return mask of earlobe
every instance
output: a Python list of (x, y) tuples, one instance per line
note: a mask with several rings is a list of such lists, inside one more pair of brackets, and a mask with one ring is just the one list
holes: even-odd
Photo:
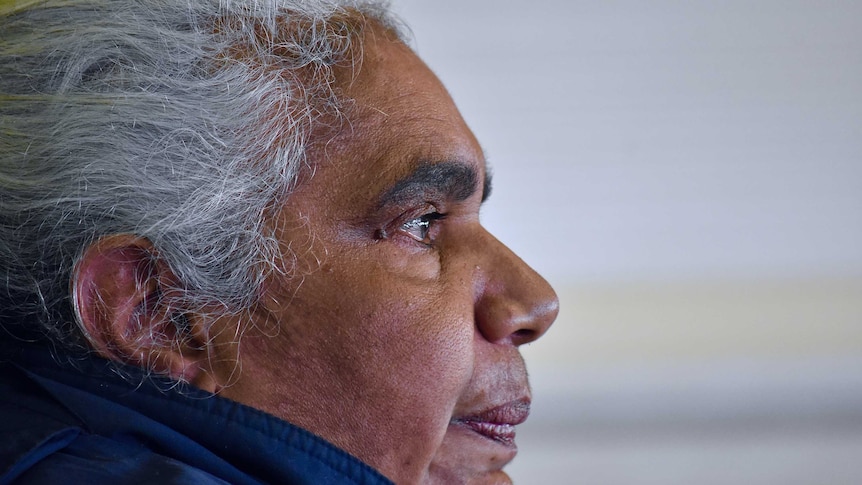
[(183, 312), (176, 297), (177, 279), (157, 253), (149, 240), (128, 234), (119, 234), (102, 238), (90, 245), (76, 265), (72, 278), (72, 290), (76, 312), (90, 345), (103, 357), (150, 370), (178, 380), (189, 382), (206, 390), (215, 391), (215, 381), (201, 366), (207, 362), (207, 348), (198, 317)]

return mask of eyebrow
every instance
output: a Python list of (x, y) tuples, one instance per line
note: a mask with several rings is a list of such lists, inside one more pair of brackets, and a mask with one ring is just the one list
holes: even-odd
[[(396, 205), (403, 202), (434, 194), (458, 201), (462, 201), (472, 196), (477, 189), (479, 176), (476, 170), (469, 164), (452, 161), (446, 161), (437, 163), (422, 162), (409, 174), (396, 182), (382, 195), (379, 202), (380, 206)], [(482, 185), (482, 203), (490, 196), (492, 186), (490, 173), (486, 168), (486, 175)]]

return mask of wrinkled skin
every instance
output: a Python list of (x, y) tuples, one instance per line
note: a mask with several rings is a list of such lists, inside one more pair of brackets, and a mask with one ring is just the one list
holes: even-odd
[[(397, 483), (510, 483), (502, 468), (516, 455), (511, 426), (525, 418), (530, 396), (526, 371), (517, 347), (541, 337), (558, 313), (555, 293), (543, 279), (482, 227), (478, 219), (487, 174), (482, 151), (440, 82), (409, 48), (375, 26), (365, 37), (365, 52), (360, 71), (339, 73), (343, 94), (356, 101), (349, 113), (350, 122), (312, 151), (314, 175), (305, 177), (280, 210), (275, 222), (284, 251), (297, 257), (283, 264), (296, 274), (271, 276), (250, 328), (235, 351), (242, 371), (221, 394), (303, 426), (364, 460)], [(223, 375), (235, 371), (226, 358)]]

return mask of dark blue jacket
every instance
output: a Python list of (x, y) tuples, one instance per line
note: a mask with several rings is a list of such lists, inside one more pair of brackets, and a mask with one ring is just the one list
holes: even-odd
[(162, 484), (188, 483), (203, 484), (391, 484), (388, 480), (360, 460), (307, 431), (258, 410), (171, 381), (145, 376), (136, 369), (126, 369), (124, 378), (113, 370), (116, 366), (98, 358), (73, 359), (53, 356), (46, 347), (3, 340), (0, 344), (0, 485), (11, 483)]

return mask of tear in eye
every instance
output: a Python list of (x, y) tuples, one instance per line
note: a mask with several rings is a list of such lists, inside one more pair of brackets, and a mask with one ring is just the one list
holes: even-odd
[(432, 244), (433, 240), (430, 236), (430, 232), (435, 221), (442, 219), (445, 215), (434, 211), (433, 213), (429, 213), (408, 221), (403, 224), (400, 228), (402, 232), (419, 242), (428, 245)]

